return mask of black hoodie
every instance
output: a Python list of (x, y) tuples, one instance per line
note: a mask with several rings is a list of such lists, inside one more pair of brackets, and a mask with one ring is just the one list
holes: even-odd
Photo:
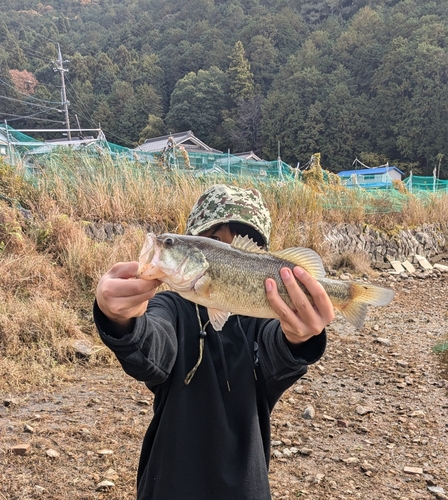
[[(277, 321), (235, 316), (231, 316), (221, 332), (215, 332), (211, 326), (207, 327), (202, 361), (189, 384), (184, 379), (196, 363), (199, 355), (200, 329), (195, 305), (172, 292), (160, 292), (150, 301), (146, 314), (137, 319), (133, 332), (121, 338), (117, 338), (107, 319), (95, 304), (94, 317), (103, 342), (113, 351), (127, 373), (138, 380), (144, 381), (154, 395), (154, 415), (143, 441), (137, 480), (137, 500), (267, 500), (271, 498), (268, 480), (268, 470), (270, 454), (270, 413), (283, 392), (306, 373), (308, 364), (316, 362), (324, 352), (326, 343), (325, 332), (297, 346), (288, 343)], [(199, 307), (202, 326), (208, 321), (206, 309)]]

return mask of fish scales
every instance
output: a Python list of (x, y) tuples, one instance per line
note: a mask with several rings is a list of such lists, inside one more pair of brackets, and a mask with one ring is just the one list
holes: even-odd
[[(207, 238), (166, 233), (159, 236), (149, 232), (139, 259), (138, 277), (146, 279), (158, 279), (168, 284), (182, 296), (207, 308), (212, 325), (217, 330), (221, 330), (231, 313), (263, 318), (278, 318), (269, 303), (265, 290), (265, 282), (267, 278), (272, 278), (276, 281), (279, 294), (286, 304), (294, 310), (294, 306), (281, 279), (280, 271), (284, 266), (292, 269), (296, 266), (302, 266), (323, 286), (333, 305), (346, 319), (356, 327), (361, 328), (364, 322), (368, 305), (381, 306), (389, 304), (395, 294), (393, 290), (375, 285), (352, 281), (344, 281), (326, 278), (321, 258), (313, 250), (302, 248), (291, 248), (272, 253), (263, 250), (246, 237), (237, 236), (231, 245)], [(305, 287), (297, 281), (302, 290), (312, 300)]]
[[(236, 250), (230, 253), (224, 249), (211, 247), (201, 249), (211, 266), (206, 270), (212, 281), (211, 300), (217, 300), (223, 305), (236, 314), (243, 314), (249, 307), (255, 316), (262, 317), (272, 317), (273, 313), (265, 292), (264, 284), (267, 278), (272, 278), (276, 281), (279, 293), (283, 300), (291, 307), (292, 303), (280, 275), (281, 268), (285, 267), (294, 268), (294, 264), (275, 257), (268, 253), (258, 254)], [(299, 283), (302, 289), (306, 289)], [(232, 293), (227, 292), (231, 289)]]

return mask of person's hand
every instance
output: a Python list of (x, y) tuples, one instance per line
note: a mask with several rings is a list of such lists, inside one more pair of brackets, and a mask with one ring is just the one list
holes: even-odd
[(100, 279), (97, 287), (96, 294), (97, 303), (102, 312), (112, 321), (118, 324), (124, 328), (132, 323), (133, 319), (144, 314), (146, 310), (148, 302), (155, 295), (157, 288), (161, 283), (159, 280), (150, 280), (136, 279), (136, 275), (138, 270), (138, 262), (124, 262), (116, 264), (105, 274)]
[[(293, 304), (295, 309), (295, 313), (282, 299), (278, 293), (277, 285), (274, 279), (267, 279), (265, 284), (268, 299), (272, 308), (276, 312), (280, 319), (280, 325), (288, 341), (296, 344), (304, 342), (313, 336), (320, 334), (327, 324), (333, 320), (335, 315), (333, 306), (327, 294), (322, 286), (319, 282), (303, 269), (296, 266), (292, 272), (289, 268), (282, 268), (280, 274)], [(301, 282), (307, 290), (312, 300), (310, 301), (305, 293), (298, 284), (295, 278)]]

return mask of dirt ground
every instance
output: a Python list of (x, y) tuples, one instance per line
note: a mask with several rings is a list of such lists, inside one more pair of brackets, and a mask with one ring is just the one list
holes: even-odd
[[(273, 412), (272, 456), (270, 477), (273, 499), (341, 500), (346, 499), (448, 499), (448, 384), (440, 363), (440, 356), (433, 353), (431, 348), (447, 339), (448, 313), (448, 274), (435, 274), (410, 279), (381, 275), (376, 281), (396, 288), (397, 294), (392, 304), (384, 308), (370, 309), (365, 327), (358, 332), (342, 319), (337, 319), (328, 330), (328, 346), (326, 354), (319, 363), (311, 367), (306, 377), (285, 393)], [(141, 440), (151, 417), (152, 396), (144, 385), (127, 377), (118, 366), (100, 369), (80, 364), (71, 369), (69, 378), (47, 389), (34, 392), (2, 394), (0, 402), (0, 500), (63, 499), (130, 500), (135, 498), (135, 477)], [(26, 444), (26, 453), (21, 455), (12, 447)]]

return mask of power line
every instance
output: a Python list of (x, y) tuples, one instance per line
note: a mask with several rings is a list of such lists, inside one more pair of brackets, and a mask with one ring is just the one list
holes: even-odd
[(25, 93), (17, 89), (12, 85), (11, 85), (0, 78), (0, 82), (9, 87), (13, 89), (17, 92), (23, 95), (26, 95), (28, 98), (36, 100), (40, 102), (43, 102), (51, 104), (60, 104), (59, 102), (53, 101), (48, 101), (40, 99)]
[(31, 118), (32, 120), (48, 122), (64, 124), (66, 122), (44, 118), (36, 118), (34, 117), (35, 115), (24, 116), (7, 114), (8, 113), (0, 113), (0, 114), (5, 115), (16, 116), (16, 118), (12, 118), (7, 120), (8, 123), (14, 121)]
[(22, 48), (22, 52), (29, 58), (35, 59), (49, 63), (48, 62), (48, 58), (42, 56), (41, 54), (36, 51), (30, 50), (29, 48), (25, 49)]
[(60, 112), (62, 111), (57, 108), (54, 108), (47, 106), (42, 105), (34, 103), (32, 103), (22, 100), (0, 95), (0, 98), (16, 102), (19, 102), (28, 106), (42, 107), (48, 110), (54, 110)]
[(25, 118), (39, 115), (40, 114), (47, 112), (44, 110), (45, 111), (40, 111), (30, 115), (24, 116), (14, 113), (12, 113), (0, 112), (0, 115), (14, 116), (19, 117)]
[[(72, 90), (74, 95), (77, 99), (78, 104), (80, 103), (83, 109), (86, 113), (88, 116), (87, 120), (91, 122), (91, 123), (95, 123), (87, 108), (82, 101), (75, 89), (69, 78), (67, 78), (67, 81), (70, 86), (71, 90)], [(79, 115), (80, 113), (82, 117), (83, 116), (80, 112)], [(84, 118), (86, 118), (85, 115)]]
[(57, 43), (57, 42), (48, 37), (41, 34), (37, 31), (32, 29), (28, 26), (23, 25), (18, 19), (14, 19), (16, 20), (14, 22), (27, 31), (30, 32), (30, 31), (36, 35), (41, 37), (47, 41), (49, 41), (55, 44)]

